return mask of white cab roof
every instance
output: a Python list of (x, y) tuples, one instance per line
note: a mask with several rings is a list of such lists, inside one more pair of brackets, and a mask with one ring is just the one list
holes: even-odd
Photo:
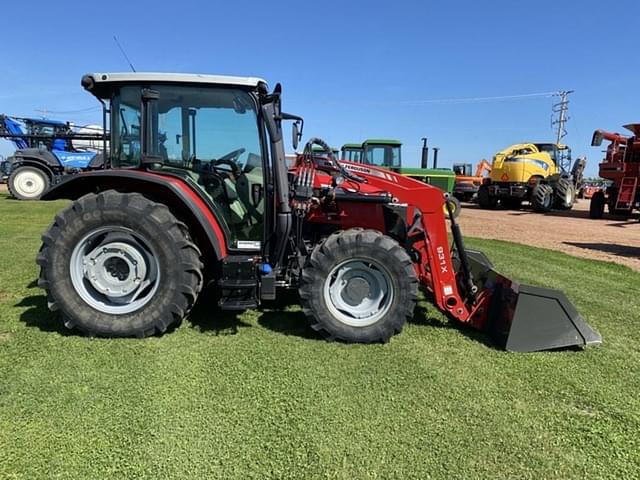
[(96, 84), (105, 83), (136, 82), (172, 82), (195, 83), (211, 84), (234, 85), (255, 87), (260, 83), (267, 83), (263, 79), (255, 77), (246, 77), (200, 74), (172, 73), (144, 72), (127, 72), (123, 73), (94, 73), (88, 74), (93, 79)]

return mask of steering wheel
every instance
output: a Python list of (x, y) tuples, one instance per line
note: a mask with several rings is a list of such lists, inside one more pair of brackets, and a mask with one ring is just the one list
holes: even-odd
[(237, 164), (237, 160), (241, 154), (247, 150), (245, 148), (241, 148), (233, 151), (221, 157), (213, 162), (214, 166), (222, 165), (226, 165), (230, 167), (231, 172), (234, 176), (238, 176), (241, 172), (239, 165)]

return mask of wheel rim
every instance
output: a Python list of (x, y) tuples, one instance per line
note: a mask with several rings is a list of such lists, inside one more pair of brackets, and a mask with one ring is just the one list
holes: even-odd
[(324, 284), (324, 297), (326, 305), (333, 316), (342, 323), (356, 327), (364, 327), (374, 324), (388, 312), (393, 301), (394, 291), (390, 275), (385, 267), (373, 259), (354, 258), (341, 263), (332, 269)]
[(30, 198), (35, 198), (40, 196), (44, 191), (46, 185), (44, 177), (38, 172), (29, 169), (17, 172), (13, 181), (13, 187), (16, 193), (23, 197)]
[(80, 297), (93, 308), (101, 312), (111, 314), (128, 314), (140, 309), (150, 301), (157, 291), (160, 281), (160, 271), (157, 257), (146, 241), (139, 235), (128, 229), (121, 227), (113, 226), (95, 229), (81, 239), (72, 252), (70, 263), (71, 280), (74, 288)]
[(454, 216), (455, 216), (457, 208), (456, 202), (447, 200), (443, 205), (443, 212), (448, 219), (449, 215), (449, 212), (447, 207), (447, 203), (450, 205), (451, 211)]
[(565, 202), (568, 206), (569, 205), (573, 204), (573, 193), (571, 189), (569, 189), (571, 188), (567, 189), (565, 196)]

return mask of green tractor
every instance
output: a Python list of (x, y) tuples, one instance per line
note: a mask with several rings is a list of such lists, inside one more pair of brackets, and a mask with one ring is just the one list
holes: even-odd
[[(437, 161), (438, 149), (434, 147), (434, 168), (427, 168), (427, 154), (426, 139), (423, 139), (422, 159), (420, 168), (403, 167), (401, 159), (401, 141), (389, 139), (367, 139), (361, 144), (346, 144), (342, 146), (341, 151), (343, 160), (372, 165), (390, 170), (434, 186), (450, 194), (448, 203), (455, 219), (459, 214), (461, 209), (460, 201), (452, 195), (455, 185), (456, 176), (452, 170), (447, 168), (437, 168)], [(448, 214), (445, 203), (445, 214)]]
[[(320, 156), (323, 154), (327, 153), (324, 148), (318, 145), (314, 145), (312, 148), (312, 153), (316, 156)], [(332, 153), (334, 156), (334, 158), (339, 158), (340, 153), (338, 149), (332, 147), (331, 149)]]
[(341, 148), (341, 152), (340, 159), (344, 160), (357, 163), (361, 163), (362, 153), (362, 144), (344, 144)]

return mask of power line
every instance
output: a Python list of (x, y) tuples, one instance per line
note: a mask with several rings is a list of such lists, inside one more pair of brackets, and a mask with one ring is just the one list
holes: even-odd
[(50, 114), (74, 114), (95, 111), (103, 109), (101, 106), (94, 106), (92, 107), (83, 108), (83, 109), (59, 111), (55, 110), (44, 109), (34, 110), (39, 113)]
[(530, 98), (550, 98), (557, 94), (557, 92), (541, 92), (537, 93), (531, 93), (497, 96), (475, 97), (460, 97), (436, 99), (413, 100), (378, 103), (385, 105), (411, 105), (434, 104), (462, 104), (479, 103), (503, 101), (527, 99)]

